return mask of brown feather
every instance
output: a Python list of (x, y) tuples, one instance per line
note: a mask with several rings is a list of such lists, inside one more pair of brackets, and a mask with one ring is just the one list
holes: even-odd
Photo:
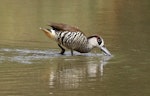
[(53, 28), (55, 30), (59, 31), (63, 31), (76, 32), (81, 32), (81, 30), (80, 30), (76, 27), (65, 24), (61, 23), (50, 23), (49, 26)]

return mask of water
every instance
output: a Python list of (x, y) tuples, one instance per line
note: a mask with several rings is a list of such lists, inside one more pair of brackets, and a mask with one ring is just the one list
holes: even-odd
[[(149, 50), (150, 48), (149, 44), (150, 16), (150, 0), (124, 0), (97, 0), (93, 1), (89, 0), (77, 0), (73, 1), (67, 0), (59, 1), (61, 0), (32, 0), (34, 1), (27, 0), (23, 1), (19, 0), (0, 0), (0, 13), (1, 11), (0, 19), (1, 23), (0, 40), (0, 96), (150, 96), (149, 78), (150, 74), (149, 58), (150, 54)], [(45, 36), (43, 32), (38, 29), (41, 27), (46, 27), (46, 24), (50, 21), (57, 22), (61, 22), (77, 26), (88, 36), (97, 34), (103, 37), (107, 47), (113, 55), (112, 57), (104, 56), (98, 48), (89, 53), (83, 54), (76, 52), (73, 57), (68, 49), (64, 56), (59, 54), (60, 50), (57, 46), (57, 44)]]

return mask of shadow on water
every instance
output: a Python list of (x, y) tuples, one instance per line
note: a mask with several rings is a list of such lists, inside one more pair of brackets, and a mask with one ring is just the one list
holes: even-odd
[[(5, 48), (1, 48), (0, 51), (1, 56), (0, 57), (0, 63), (10, 62), (10, 64), (13, 64), (13, 62), (21, 64), (30, 65), (39, 64), (43, 64), (43, 67), (45, 63), (50, 67), (48, 68), (49, 72), (45, 72), (49, 74), (49, 76), (47, 78), (49, 83), (48, 85), (51, 91), (50, 90), (49, 94), (57, 94), (57, 92), (57, 91), (61, 90), (65, 90), (78, 89), (85, 87), (86, 86), (80, 86), (80, 84), (83, 85), (85, 85), (82, 83), (95, 82), (103, 76), (104, 68), (104, 67), (108, 62), (111, 58), (112, 57), (106, 56), (102, 55), (104, 54), (96, 53), (89, 53), (83, 54), (76, 52), (74, 52), (74, 56), (71, 56), (71, 55), (70, 51), (68, 51), (62, 56), (61, 54), (57, 54), (59, 53), (58, 50), (54, 49), (47, 50), (35, 49), (21, 49)], [(59, 93), (61, 93), (62, 92), (58, 92)]]
[[(90, 54), (85, 54), (85, 56), (78, 55), (73, 57), (67, 57), (69, 58), (64, 57), (60, 59), (60, 61), (52, 60), (50, 61), (55, 63), (53, 64), (51, 64), (51, 66), (49, 70), (49, 94), (51, 94), (58, 95), (63, 93), (64, 92), (71, 95), (72, 93), (76, 93), (76, 90), (78, 90), (78, 93), (81, 94), (85, 92), (87, 92), (87, 90), (92, 90), (96, 88), (96, 87), (93, 82), (94, 82), (99, 85), (101, 85), (101, 83), (97, 83), (95, 82), (103, 81), (104, 70), (104, 66), (109, 63), (107, 62), (112, 58), (110, 57), (106, 57), (101, 54), (97, 54), (89, 53)], [(62, 63), (60, 63), (61, 60)], [(79, 90), (82, 89), (82, 91)], [(58, 67), (55, 67), (56, 66)]]

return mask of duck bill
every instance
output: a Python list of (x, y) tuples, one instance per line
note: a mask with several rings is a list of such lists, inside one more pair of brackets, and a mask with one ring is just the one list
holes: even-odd
[(103, 47), (100, 47), (102, 52), (107, 56), (111, 56), (111, 54), (105, 46), (101, 46)]

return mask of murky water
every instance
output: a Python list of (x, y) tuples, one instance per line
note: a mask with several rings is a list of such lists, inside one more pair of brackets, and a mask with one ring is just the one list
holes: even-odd
[[(149, 96), (150, 94), (150, 70), (149, 60), (150, 54), (150, 48), (149, 44), (150, 38), (149, 28), (150, 22), (150, 1), (148, 0), (110, 0), (76, 0), (72, 1), (68, 0), (64, 0), (60, 2), (60, 0), (14, 0), (1, 0), (0, 7), (0, 27), (0, 74), (0, 96)], [(69, 50), (63, 55), (58, 54), (60, 50), (55, 42), (46, 37), (44, 33), (39, 30), (40, 27), (46, 27), (46, 25), (49, 21), (66, 23), (72, 25), (78, 26), (88, 36), (97, 34), (102, 36), (104, 39), (107, 47), (113, 55), (112, 57), (104, 56), (98, 48), (89, 53), (83, 54), (76, 52), (74, 56), (71, 56)]]

